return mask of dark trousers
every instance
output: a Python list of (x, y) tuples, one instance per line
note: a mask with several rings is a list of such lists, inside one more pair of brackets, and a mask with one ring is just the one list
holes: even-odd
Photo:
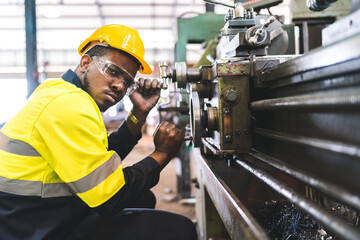
[(93, 210), (89, 215), (81, 221), (68, 238), (70, 240), (78, 240), (82, 239), (91, 240), (129, 240), (133, 239), (140, 240), (193, 240), (197, 239), (197, 233), (194, 224), (187, 218), (181, 215), (164, 211), (151, 209), (155, 207), (156, 199), (152, 192), (150, 190), (142, 199), (122, 211), (116, 215), (110, 216), (100, 216)]

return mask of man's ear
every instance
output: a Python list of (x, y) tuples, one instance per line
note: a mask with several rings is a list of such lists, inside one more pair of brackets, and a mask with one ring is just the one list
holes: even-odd
[(79, 66), (79, 70), (83, 73), (85, 72), (89, 65), (92, 60), (90, 56), (86, 54), (84, 54), (81, 58)]

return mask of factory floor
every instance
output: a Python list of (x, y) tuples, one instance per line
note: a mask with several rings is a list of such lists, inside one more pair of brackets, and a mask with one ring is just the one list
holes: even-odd
[[(162, 171), (160, 175), (160, 179), (158, 184), (151, 189), (154, 193), (157, 199), (156, 209), (168, 211), (180, 214), (185, 216), (195, 222), (195, 206), (193, 201), (184, 200), (178, 200), (177, 189), (177, 182), (176, 175), (175, 171), (176, 165), (173, 159)], [(143, 132), (143, 137), (128, 156), (123, 160), (123, 167), (131, 165), (139, 161), (149, 155), (154, 149), (153, 141), (152, 136), (154, 129), (148, 126)], [(115, 123), (107, 124), (108, 130), (111, 133), (111, 126), (118, 125)]]

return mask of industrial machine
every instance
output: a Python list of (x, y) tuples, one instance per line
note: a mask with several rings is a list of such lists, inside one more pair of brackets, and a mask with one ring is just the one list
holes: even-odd
[[(207, 0), (212, 3), (226, 5), (231, 9), (225, 18), (226, 22), (220, 32), (214, 63), (189, 69), (185, 62), (176, 62), (173, 69), (167, 69), (167, 64), (161, 64), (162, 79), (168, 84), (176, 84), (178, 88), (188, 89), (189, 97), (190, 132), (188, 137), (194, 148), (191, 154), (196, 166), (197, 204), (197, 216), (201, 239), (360, 239), (359, 219), (360, 201), (360, 86), (360, 9), (358, 1), (354, 1), (350, 14), (325, 28), (322, 36), (323, 46), (300, 56), (295, 55), (292, 26), (285, 26), (274, 17), (255, 14), (260, 7), (276, 4), (282, 1), (237, 1), (233, 4)], [(331, 6), (334, 1), (308, 1), (309, 9), (319, 11)]]

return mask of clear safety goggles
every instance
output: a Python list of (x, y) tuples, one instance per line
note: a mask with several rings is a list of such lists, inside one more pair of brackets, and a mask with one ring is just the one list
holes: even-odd
[(109, 60), (103, 59), (97, 56), (93, 56), (92, 59), (94, 60), (95, 64), (100, 72), (101, 72), (103, 76), (110, 80), (121, 81), (124, 86), (125, 86), (127, 95), (131, 95), (136, 89), (136, 86), (134, 78), (132, 77), (130, 73), (123, 68), (117, 65)]

